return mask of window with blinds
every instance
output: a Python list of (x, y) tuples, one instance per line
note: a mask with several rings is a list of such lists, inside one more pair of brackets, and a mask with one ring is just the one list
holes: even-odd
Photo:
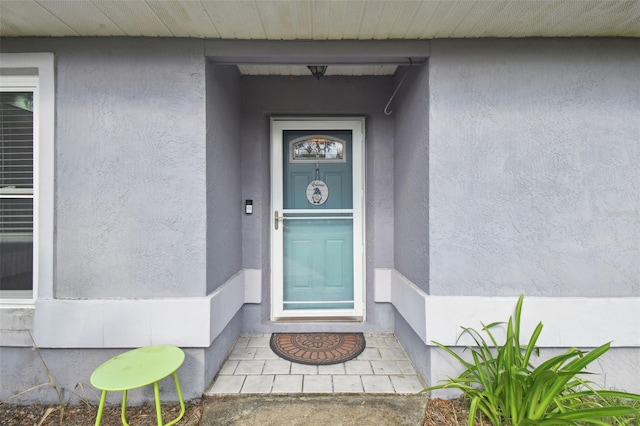
[(32, 297), (33, 283), (34, 223), (34, 89), (24, 85), (5, 86), (5, 78), (0, 88), (0, 297), (5, 298), (19, 298)]

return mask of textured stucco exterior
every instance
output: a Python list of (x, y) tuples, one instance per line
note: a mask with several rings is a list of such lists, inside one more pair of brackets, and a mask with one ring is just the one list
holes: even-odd
[[(640, 44), (635, 40), (433, 40), (429, 59), (428, 136), (429, 177), (421, 176), (428, 184), (428, 256), (412, 257), (407, 242), (398, 238), (404, 228), (425, 232), (414, 212), (405, 212), (420, 207), (416, 200), (401, 204), (400, 166), (411, 170), (411, 161), (398, 162), (405, 142), (396, 120), (395, 163), (395, 268), (428, 294), (472, 296), (520, 295), (533, 296), (627, 297), (640, 295), (640, 173), (636, 166), (640, 160)], [(396, 315), (394, 331), (428, 384), (458, 373), (460, 368), (429, 342), (421, 341), (401, 315)], [(614, 347), (598, 362), (595, 381), (606, 386), (637, 392), (638, 347)], [(611, 336), (605, 329), (582, 330), (579, 324), (568, 327), (545, 328), (544, 333), (562, 333), (563, 346), (571, 346), (575, 335)], [(637, 316), (619, 317), (635, 342), (639, 338)], [(414, 274), (420, 267), (410, 263), (419, 259), (429, 259), (429, 285), (423, 286), (424, 278)], [(542, 358), (557, 354), (561, 349), (543, 349)], [(409, 103), (401, 91), (398, 109)], [(413, 147), (417, 158), (422, 154), (418, 147)], [(421, 135), (415, 124), (408, 128)], [(507, 319), (503, 318), (486, 318), (486, 322)], [(467, 321), (459, 325), (479, 326)], [(602, 337), (601, 345), (612, 338)]]
[(242, 268), (242, 180), (240, 126), (240, 77), (237, 67), (207, 64), (207, 184), (207, 294), (216, 289)]
[[(103, 39), (12, 39), (2, 41), (2, 53), (54, 51), (56, 84), (55, 233), (55, 272), (53, 296), (58, 299), (137, 299), (203, 296), (241, 269), (240, 219), (233, 228), (231, 218), (227, 218), (223, 201), (240, 192), (240, 178), (223, 181), (222, 176), (239, 169), (239, 142), (219, 148), (214, 141), (236, 131), (228, 115), (238, 114), (232, 108), (206, 109), (207, 104), (215, 106), (235, 99), (233, 81), (235, 77), (212, 72), (206, 85), (206, 63), (202, 41), (186, 40)], [(40, 349), (58, 385), (69, 392), (78, 382), (90, 391), (88, 379), (95, 366), (124, 349)], [(31, 348), (5, 347), (0, 354), (3, 388), (1, 399), (47, 381), (45, 365)], [(206, 361), (209, 370), (216, 370), (239, 333), (239, 319), (234, 319), (218, 339), (217, 350), (209, 351), (206, 359), (202, 348), (185, 349), (188, 356), (180, 371), (182, 380), (191, 384), (184, 391), (188, 398), (198, 396), (214, 375), (203, 370)], [(33, 316), (39, 316), (40, 309), (21, 311), (10, 309), (2, 312), (2, 328), (14, 333), (2, 342), (25, 346), (23, 334), (33, 330)], [(16, 400), (57, 402), (55, 394), (51, 389), (43, 388)], [(220, 246), (220, 239), (206, 235), (208, 229), (237, 233)], [(132, 402), (148, 400), (153, 394), (131, 393)], [(220, 171), (224, 158), (235, 161), (235, 166)], [(130, 304), (132, 311), (120, 312), (123, 317), (135, 317), (136, 305)], [(218, 191), (207, 191), (208, 181), (216, 181)], [(93, 324), (101, 312), (96, 310), (85, 324)], [(229, 242), (236, 243), (236, 253), (231, 248)]]
[[(11, 397), (10, 403), (27, 403), (35, 401), (48, 404), (60, 404), (58, 396), (51, 383), (62, 393), (63, 401), (73, 404), (80, 403), (82, 399), (98, 402), (100, 395), (99, 391), (91, 386), (89, 379), (94, 369), (103, 362), (123, 352), (123, 349), (40, 349), (3, 347), (0, 358), (2, 385), (0, 399), (5, 400)], [(182, 348), (185, 352), (185, 361), (179, 370), (184, 398), (192, 399), (200, 396), (204, 387), (208, 385), (202, 373), (204, 362), (202, 349)], [(153, 386), (132, 390), (128, 395), (128, 401), (135, 404), (153, 400)], [(173, 381), (169, 378), (160, 381), (160, 391), (171, 401), (178, 401)], [(112, 392), (107, 395), (107, 402), (118, 405), (123, 397), (117, 392)], [(29, 390), (16, 398), (14, 394)], [(51, 381), (47, 374), (51, 373)]]
[(637, 40), (583, 40), (433, 40), (430, 59), (429, 176), (429, 247), (431, 295), (468, 295), (631, 296), (640, 294), (640, 150), (640, 45)]
[[(202, 44), (187, 40), (166, 40), (162, 43), (141, 39), (18, 39), (2, 41), (2, 52), (52, 51), (56, 56), (56, 185), (55, 298), (136, 298), (204, 295), (206, 290), (206, 243), (205, 60), (202, 54)], [(184, 214), (185, 205), (190, 213)]]
[(396, 103), (391, 106), (395, 118), (393, 186), (394, 206), (394, 268), (405, 276), (425, 292), (429, 292), (429, 151), (429, 76), (428, 65), (407, 69), (408, 75), (397, 75), (397, 84), (403, 83), (398, 92)]
[[(57, 50), (57, 189), (56, 296), (64, 298), (193, 296), (205, 294), (205, 271), (200, 267), (206, 259), (205, 136), (205, 69), (199, 46), (186, 42), (171, 42), (166, 46), (142, 42), (119, 42), (108, 40), (99, 45), (87, 42), (67, 43)], [(184, 214), (184, 206), (189, 206), (189, 215)]]
[[(240, 128), (240, 104), (239, 100), (240, 76), (237, 67), (206, 64), (206, 88), (207, 146), (206, 150), (207, 166), (206, 188), (207, 192), (207, 259), (206, 263), (207, 277), (207, 295), (217, 289), (242, 269), (242, 246), (241, 211), (242, 179)], [(241, 331), (241, 314), (237, 313), (204, 352), (202, 377), (206, 387), (215, 376)], [(214, 310), (212, 315), (220, 315)]]
[[(244, 329), (248, 331), (265, 332), (280, 330), (300, 329), (300, 325), (270, 323), (270, 231), (273, 219), (270, 204), (269, 116), (364, 116), (366, 121), (366, 211), (367, 293), (372, 295), (372, 268), (389, 266), (393, 263), (392, 251), (388, 249), (393, 246), (393, 192), (392, 187), (393, 119), (384, 115), (383, 108), (393, 90), (393, 79), (389, 77), (326, 77), (319, 81), (309, 76), (290, 79), (283, 76), (245, 76), (241, 78), (242, 94), (243, 185), (244, 191), (243, 198), (254, 200), (254, 214), (245, 216), (243, 220), (243, 260), (245, 268), (260, 268), (263, 272), (262, 305), (244, 305)], [(374, 303), (369, 296), (367, 302), (367, 322), (362, 323), (305, 324), (304, 330), (322, 329), (345, 330), (392, 331), (392, 313), (390, 305)]]
[[(640, 299), (640, 83), (640, 42), (622, 39), (510, 40), (425, 40), (431, 54), (426, 64), (403, 68), (395, 77), (328, 77), (240, 76), (235, 66), (216, 64), (216, 46), (199, 39), (2, 39), (1, 52), (53, 52), (55, 56), (55, 282), (30, 309), (0, 307), (0, 400), (48, 380), (29, 338), (31, 332), (58, 384), (69, 391), (79, 382), (86, 386), (92, 370), (107, 358), (137, 345), (179, 342), (188, 355), (180, 374), (187, 399), (198, 396), (211, 381), (240, 333), (294, 330), (395, 332), (424, 379), (432, 384), (457, 370), (429, 340), (434, 329), (454, 345), (458, 325), (477, 326), (465, 318), (484, 318), (486, 311), (472, 305), (478, 296), (504, 314), (512, 305), (495, 296), (541, 296), (532, 315), (544, 314), (544, 306), (568, 306), (574, 313), (589, 313), (592, 329), (564, 320), (558, 311), (552, 318), (563, 330), (545, 329), (555, 340), (544, 348), (546, 353), (612, 333), (611, 326), (599, 327), (597, 306), (622, 306), (619, 330), (630, 330), (603, 359), (604, 384), (638, 392), (635, 376), (640, 347), (635, 306)], [(366, 119), (366, 322), (270, 323), (270, 189), (269, 118), (273, 116), (352, 116)], [(15, 400), (57, 403), (55, 393), (43, 388)], [(385, 115), (383, 108), (407, 71), (408, 75)], [(243, 214), (243, 200), (253, 199), (254, 214)], [(130, 396), (136, 402), (152, 399), (148, 390)], [(190, 327), (177, 327), (169, 311)], [(173, 392), (169, 382), (161, 392)]]

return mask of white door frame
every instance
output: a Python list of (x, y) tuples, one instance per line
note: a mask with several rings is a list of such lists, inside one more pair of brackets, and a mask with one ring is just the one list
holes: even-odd
[[(366, 312), (365, 245), (365, 154), (364, 150), (365, 130), (365, 117), (306, 117), (300, 118), (284, 117), (271, 119), (271, 204), (269, 225), (271, 230), (271, 321), (291, 319), (335, 319), (340, 318), (364, 321)], [(285, 311), (283, 301), (284, 297), (283, 276), (283, 231), (282, 220), (276, 219), (276, 211), (281, 218), (283, 206), (283, 146), (282, 135), (284, 130), (352, 130), (353, 180), (353, 228), (354, 242), (353, 246), (354, 276), (354, 309), (303, 310)], [(275, 224), (278, 220), (280, 225), (277, 230)]]

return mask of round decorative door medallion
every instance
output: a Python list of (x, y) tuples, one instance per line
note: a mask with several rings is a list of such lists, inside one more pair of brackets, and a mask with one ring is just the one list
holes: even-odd
[(328, 188), (325, 182), (321, 180), (314, 180), (307, 185), (306, 195), (308, 200), (310, 204), (315, 205), (321, 205), (325, 203), (328, 198), (329, 192)]

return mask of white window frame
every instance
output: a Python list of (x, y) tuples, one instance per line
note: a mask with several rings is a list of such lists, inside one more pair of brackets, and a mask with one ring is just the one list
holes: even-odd
[(33, 153), (34, 157), (33, 212), (33, 273), (32, 296), (28, 298), (3, 298), (0, 291), (0, 308), (13, 308), (17, 307), (32, 308), (38, 298), (53, 298), (53, 270), (54, 260), (53, 256), (54, 232), (54, 146), (55, 116), (54, 55), (50, 53), (22, 53), (10, 54), (2, 53), (0, 57), (0, 90), (13, 91), (33, 91), (34, 95), (34, 142)]

